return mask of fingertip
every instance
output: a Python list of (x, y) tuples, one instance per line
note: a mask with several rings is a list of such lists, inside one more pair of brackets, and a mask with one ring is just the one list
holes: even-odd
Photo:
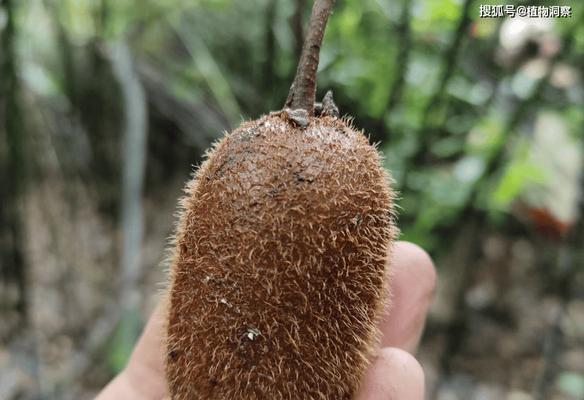
[(435, 266), (429, 254), (422, 248), (416, 244), (404, 241), (399, 241), (394, 244), (392, 266), (396, 269), (395, 273), (407, 273), (411, 279), (416, 279), (417, 287), (421, 288), (428, 297), (432, 296), (435, 290), (437, 279), (437, 275)]
[(401, 370), (403, 372), (407, 373), (407, 378), (420, 383), (422, 391), (423, 393), (425, 379), (425, 375), (422, 367), (418, 360), (413, 355), (406, 351), (398, 348), (382, 348), (379, 357), (381, 363), (382, 363), (388, 368), (393, 368)]
[(417, 360), (409, 353), (403, 350), (396, 348), (383, 348), (370, 366), (364, 378), (356, 400), (408, 399), (409, 400), (422, 400), (424, 397), (425, 385), (425, 379), (423, 369)]

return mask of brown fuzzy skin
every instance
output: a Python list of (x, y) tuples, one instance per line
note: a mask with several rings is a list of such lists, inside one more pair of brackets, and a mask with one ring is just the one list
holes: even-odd
[(310, 117), (305, 129), (296, 125), (281, 111), (244, 124), (217, 143), (188, 187), (177, 232), (172, 268), (168, 320), (167, 374), (171, 399), (234, 399), (350, 399), (354, 396), (378, 337), (376, 324), (387, 299), (385, 281), (388, 251), (396, 233), (393, 215), (393, 195), (378, 153), (361, 132), (354, 131), (345, 120), (332, 117)]

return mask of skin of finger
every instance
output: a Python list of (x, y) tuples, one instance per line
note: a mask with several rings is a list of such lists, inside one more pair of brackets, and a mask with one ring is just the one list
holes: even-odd
[(120, 373), (98, 394), (95, 400), (112, 400), (123, 399), (150, 400), (151, 398), (148, 394), (141, 390), (132, 382), (128, 378), (127, 374), (123, 373)]
[(382, 334), (381, 347), (398, 347), (411, 353), (415, 352), (423, 330), (428, 308), (432, 300), (437, 278), (433, 262), (427, 253), (417, 245), (407, 242), (395, 242), (393, 250), (393, 255), (388, 274), (391, 306), (381, 320), (379, 327)]
[(409, 353), (401, 349), (395, 348), (382, 348), (378, 355), (369, 368), (362, 382), (361, 387), (356, 397), (356, 400), (424, 400), (425, 385), (424, 374), (422, 368), (416, 359)]

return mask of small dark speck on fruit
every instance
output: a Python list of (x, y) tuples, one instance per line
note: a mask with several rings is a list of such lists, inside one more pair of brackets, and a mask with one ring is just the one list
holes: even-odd
[(306, 177), (299, 172), (297, 171), (293, 173), (294, 179), (298, 182), (306, 182), (311, 183), (315, 180), (314, 179), (313, 177)]
[(170, 350), (168, 353), (168, 358), (173, 361), (177, 359), (178, 355), (178, 351), (176, 350)]

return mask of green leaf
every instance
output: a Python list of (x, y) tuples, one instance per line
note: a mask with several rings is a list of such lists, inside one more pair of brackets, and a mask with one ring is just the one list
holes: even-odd
[(496, 209), (507, 209), (513, 200), (519, 196), (528, 188), (545, 182), (546, 175), (542, 169), (527, 157), (527, 150), (523, 145), (521, 149), (517, 152), (511, 164), (507, 167), (493, 193), (491, 200)]

